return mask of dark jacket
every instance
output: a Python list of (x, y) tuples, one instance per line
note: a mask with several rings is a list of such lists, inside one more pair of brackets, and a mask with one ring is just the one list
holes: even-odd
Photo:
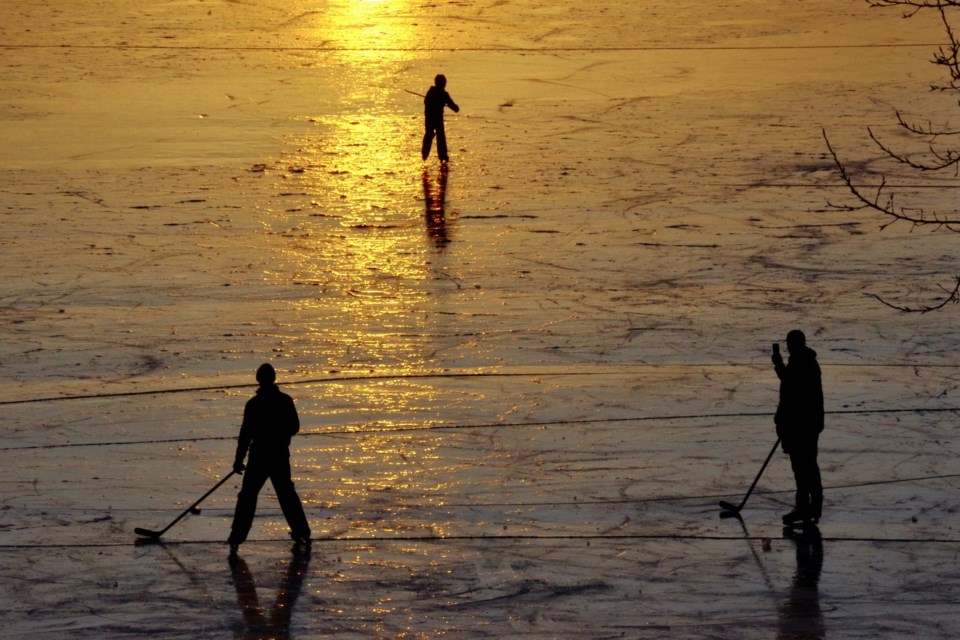
[(292, 436), (298, 433), (300, 425), (298, 415), (292, 398), (278, 389), (277, 385), (268, 385), (259, 387), (255, 396), (246, 403), (237, 446), (236, 461), (242, 463), (249, 447), (251, 462), (273, 459), (277, 457), (289, 457), (289, 447)]
[(808, 436), (816, 436), (824, 429), (824, 403), (820, 368), (816, 359), (817, 353), (808, 347), (803, 347), (796, 352), (791, 352), (787, 365), (780, 360), (775, 362), (775, 368), (780, 381), (780, 391), (779, 402), (775, 418), (777, 433), (786, 444)]
[(431, 86), (424, 99), (425, 116), (428, 122), (440, 122), (443, 118), (444, 107), (449, 106), (454, 112), (458, 112), (459, 108), (453, 101), (448, 92), (436, 86)]

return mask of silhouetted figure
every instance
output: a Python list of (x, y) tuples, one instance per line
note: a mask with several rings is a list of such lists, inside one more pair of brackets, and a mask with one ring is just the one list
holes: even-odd
[(241, 637), (247, 640), (282, 640), (290, 637), (290, 625), (293, 609), (302, 588), (303, 582), (309, 566), (310, 558), (309, 549), (300, 551), (296, 549), (280, 584), (273, 607), (267, 612), (260, 604), (255, 581), (245, 561), (237, 556), (231, 556), (230, 565), (239, 606), (243, 615), (246, 632), (234, 637)]
[(437, 154), (440, 160), (444, 162), (449, 160), (444, 127), (444, 108), (448, 107), (455, 112), (459, 112), (459, 108), (453, 101), (445, 89), (446, 79), (444, 75), (438, 74), (435, 78), (433, 86), (428, 90), (424, 98), (425, 116), (425, 132), (422, 145), (422, 157), (425, 161), (429, 156), (433, 139), (436, 135), (437, 143)]
[(422, 176), (425, 204), (425, 214), (427, 231), (429, 235), (440, 248), (450, 241), (446, 225), (445, 204), (445, 197), (448, 173), (448, 168), (446, 164), (442, 164), (439, 170), (437, 188), (434, 189), (429, 169), (424, 168)]
[[(235, 457), (234, 471), (244, 475), (241, 490), (238, 496), (229, 542), (231, 554), (236, 554), (237, 548), (246, 540), (255, 514), (258, 494), (268, 478), (272, 482), (283, 513), (291, 530), (291, 537), (300, 544), (309, 545), (311, 533), (302, 505), (291, 478), (289, 447), (291, 439), (299, 430), (299, 418), (292, 398), (279, 390), (275, 383), (276, 373), (271, 364), (264, 364), (257, 369), (256, 378), (260, 386), (255, 395), (246, 404)], [(248, 466), (243, 463), (249, 449)]]
[(780, 382), (780, 397), (775, 419), (777, 433), (781, 440), (784, 451), (789, 454), (796, 483), (795, 508), (783, 517), (784, 524), (807, 521), (818, 522), (821, 516), (823, 495), (820, 472), (817, 461), (819, 435), (824, 427), (824, 404), (820, 368), (814, 351), (807, 347), (804, 334), (797, 329), (787, 334), (788, 364), (784, 364), (778, 345), (774, 345), (772, 360)]
[(813, 640), (826, 638), (826, 628), (819, 600), (818, 585), (823, 565), (823, 543), (821, 533), (816, 526), (807, 524), (800, 531), (790, 528), (784, 529), (784, 537), (791, 539), (796, 544), (796, 558), (797, 568), (792, 583), (788, 598), (781, 606), (777, 640)]

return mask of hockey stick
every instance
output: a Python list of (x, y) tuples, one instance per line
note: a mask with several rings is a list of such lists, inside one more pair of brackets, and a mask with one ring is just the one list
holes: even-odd
[(768, 464), (772, 458), (780, 443), (780, 438), (778, 437), (774, 445), (749, 489), (741, 502), (738, 506), (726, 501), (720, 501), (719, 505), (723, 510), (720, 515), (723, 517), (739, 517), (739, 513), (743, 508), (758, 482)]
[(193, 511), (197, 506), (236, 473), (232, 469), (231, 472), (225, 476), (212, 488), (208, 491), (162, 530), (156, 531), (138, 527), (133, 530), (139, 536), (157, 539), (172, 527), (189, 513)]

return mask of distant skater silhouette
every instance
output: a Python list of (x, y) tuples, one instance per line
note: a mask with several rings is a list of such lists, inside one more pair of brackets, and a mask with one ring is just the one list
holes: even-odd
[(309, 568), (310, 552), (308, 548), (304, 551), (295, 551), (279, 586), (273, 606), (268, 612), (259, 602), (255, 580), (245, 561), (237, 556), (231, 556), (229, 561), (238, 603), (241, 610), (246, 628), (246, 633), (234, 635), (245, 640), (281, 640), (290, 638), (290, 624), (295, 603), (301, 591), (305, 576)]
[(450, 242), (446, 223), (445, 198), (448, 173), (448, 168), (446, 164), (442, 164), (439, 170), (437, 185), (435, 190), (429, 169), (424, 167), (422, 175), (425, 205), (425, 215), (427, 231), (437, 246), (441, 248)]
[[(246, 540), (254, 517), (259, 493), (268, 478), (271, 480), (283, 513), (290, 528), (291, 537), (299, 544), (309, 546), (311, 533), (302, 505), (291, 478), (289, 446), (292, 436), (298, 433), (300, 425), (298, 415), (292, 398), (279, 390), (275, 383), (276, 373), (271, 364), (263, 364), (257, 369), (256, 378), (260, 386), (255, 396), (246, 403), (235, 456), (234, 471), (243, 475), (242, 487), (238, 496), (231, 534), (228, 539), (231, 555), (235, 555), (239, 546)], [(248, 466), (243, 462), (249, 450)]]
[(455, 112), (459, 112), (459, 108), (451, 98), (449, 94), (445, 89), (447, 80), (444, 75), (438, 74), (435, 78), (433, 86), (428, 90), (424, 98), (425, 124), (425, 132), (422, 145), (422, 157), (425, 161), (430, 153), (432, 143), (435, 135), (437, 142), (437, 155), (442, 162), (449, 161), (444, 126), (444, 108), (448, 107)]
[(817, 353), (807, 346), (803, 331), (793, 330), (788, 333), (786, 341), (789, 354), (789, 361), (785, 365), (777, 344), (773, 345), (772, 361), (780, 381), (779, 402), (775, 417), (776, 431), (781, 440), (784, 451), (789, 454), (796, 484), (795, 508), (783, 517), (783, 524), (788, 525), (800, 522), (818, 522), (821, 516), (823, 497), (820, 471), (817, 463), (819, 435), (824, 427), (824, 403), (820, 368), (816, 359)]

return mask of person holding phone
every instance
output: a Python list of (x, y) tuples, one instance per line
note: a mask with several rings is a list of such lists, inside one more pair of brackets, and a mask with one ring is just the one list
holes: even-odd
[(796, 483), (796, 498), (794, 510), (783, 516), (783, 523), (789, 526), (797, 523), (818, 522), (822, 513), (823, 493), (821, 476), (817, 460), (819, 435), (824, 430), (824, 404), (821, 374), (816, 352), (807, 347), (804, 333), (799, 330), (793, 330), (788, 333), (786, 340), (789, 359), (785, 365), (778, 343), (773, 344), (772, 360), (780, 383), (779, 402), (775, 417), (776, 432), (780, 438), (783, 449), (789, 456)]

